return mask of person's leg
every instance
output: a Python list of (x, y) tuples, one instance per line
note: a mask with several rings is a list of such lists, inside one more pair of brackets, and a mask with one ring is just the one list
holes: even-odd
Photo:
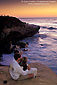
[(30, 68), (32, 69), (28, 70), (29, 78), (31, 76), (32, 77), (36, 77), (37, 75), (37, 68)]
[(28, 74), (28, 78), (33, 78), (34, 76), (34, 74)]

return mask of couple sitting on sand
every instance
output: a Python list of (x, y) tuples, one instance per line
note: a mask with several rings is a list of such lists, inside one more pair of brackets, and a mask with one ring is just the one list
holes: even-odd
[(25, 75), (23, 76), (28, 75), (28, 78), (34, 77), (35, 78), (37, 74), (37, 68), (30, 68), (29, 64), (28, 66), (27, 63), (27, 57), (21, 57), (20, 53), (19, 53), (16, 51), (15, 50), (14, 57), (12, 63), (11, 63), (9, 68), (9, 72), (12, 78), (12, 79), (17, 80), (19, 80), (17, 79), (21, 76), (19, 75)]

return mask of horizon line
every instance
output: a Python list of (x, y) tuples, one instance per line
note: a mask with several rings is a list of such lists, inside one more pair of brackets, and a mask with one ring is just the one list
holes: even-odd
[(57, 17), (16, 17), (19, 18), (57, 18)]

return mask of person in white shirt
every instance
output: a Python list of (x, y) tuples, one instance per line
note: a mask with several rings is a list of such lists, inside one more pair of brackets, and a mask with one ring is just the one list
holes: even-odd
[(14, 58), (11, 64), (10, 65), (9, 70), (10, 76), (11, 74), (12, 79), (17, 80), (19, 80), (17, 79), (21, 76), (19, 75), (25, 75), (23, 76), (27, 75), (30, 75), (29, 78), (32, 77), (36, 77), (37, 75), (37, 68), (32, 68), (28, 67), (28, 70), (24, 71), (20, 65), (18, 64), (21, 57), (21, 55), (20, 54), (16, 54), (15, 53)]

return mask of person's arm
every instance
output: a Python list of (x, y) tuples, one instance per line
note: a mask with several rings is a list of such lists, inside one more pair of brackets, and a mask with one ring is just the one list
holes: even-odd
[(27, 69), (30, 70), (31, 68), (27, 63)]
[(27, 75), (28, 73), (28, 71), (23, 71), (23, 70), (19, 64), (16, 66), (16, 68), (17, 72), (21, 75)]

